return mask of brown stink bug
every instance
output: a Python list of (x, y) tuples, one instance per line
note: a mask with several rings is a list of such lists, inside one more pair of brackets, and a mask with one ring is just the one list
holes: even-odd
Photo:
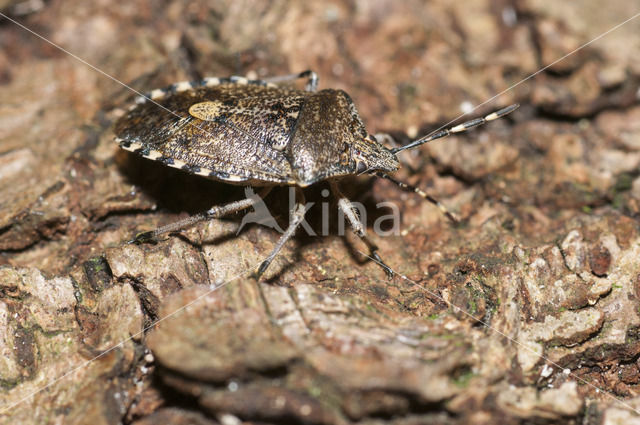
[[(231, 184), (264, 187), (259, 196), (263, 197), (277, 184), (297, 187), (297, 198), (290, 223), (273, 250), (257, 271), (258, 279), (303, 220), (306, 211), (302, 188), (327, 179), (342, 212), (346, 216), (354, 231), (366, 244), (373, 259), (391, 275), (392, 271), (377, 254), (378, 248), (366, 235), (355, 208), (339, 189), (337, 183), (341, 178), (365, 173), (387, 179), (437, 205), (452, 220), (456, 220), (439, 202), (421, 190), (388, 176), (399, 167), (397, 153), (455, 133), (462, 132), (513, 112), (519, 105), (512, 105), (487, 115), (415, 140), (403, 146), (390, 149), (378, 142), (375, 137), (367, 132), (349, 95), (341, 90), (328, 89), (316, 91), (318, 79), (314, 72), (306, 72), (264, 80), (250, 80), (240, 77), (208, 78), (198, 82), (181, 82), (162, 90), (157, 89), (137, 99), (136, 103), (115, 124), (116, 141), (122, 148), (172, 167)], [(135, 241), (144, 241), (165, 233), (179, 230), (201, 221), (221, 217), (247, 208), (255, 204), (256, 196), (212, 208), (205, 212), (137, 236)], [(299, 78), (308, 78), (305, 91), (282, 87), (278, 83)]]

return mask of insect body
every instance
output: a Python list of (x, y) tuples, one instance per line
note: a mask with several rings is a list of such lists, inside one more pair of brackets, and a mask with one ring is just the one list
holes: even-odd
[[(391, 275), (391, 269), (378, 257), (376, 245), (368, 239), (354, 207), (340, 191), (336, 182), (343, 177), (366, 173), (389, 179), (403, 188), (415, 192), (439, 206), (449, 217), (454, 218), (437, 201), (418, 189), (395, 180), (387, 174), (398, 170), (397, 153), (455, 132), (460, 132), (510, 113), (517, 105), (510, 106), (487, 116), (436, 133), (395, 149), (388, 149), (367, 132), (350, 97), (344, 91), (329, 89), (316, 91), (317, 79), (315, 72), (306, 72), (264, 81), (233, 77), (225, 79), (211, 78), (195, 83), (177, 83), (165, 90), (155, 90), (138, 100), (115, 125), (116, 140), (122, 148), (187, 172), (234, 184), (264, 187), (260, 194), (263, 198), (274, 185), (288, 185), (302, 188), (327, 179), (340, 207), (355, 231), (367, 245), (373, 258)], [(248, 208), (256, 201), (252, 198), (214, 207), (203, 213), (137, 236), (139, 241), (184, 228), (200, 221), (219, 217)], [(304, 218), (305, 211), (303, 193), (299, 189), (296, 203), (290, 223), (274, 249), (258, 270), (258, 277), (264, 272), (283, 245), (293, 234)], [(306, 90), (296, 90), (282, 87), (275, 83), (296, 78), (308, 78)]]

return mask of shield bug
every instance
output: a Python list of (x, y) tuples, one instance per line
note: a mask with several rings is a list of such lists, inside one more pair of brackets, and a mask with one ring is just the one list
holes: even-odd
[[(258, 279), (303, 220), (306, 211), (302, 188), (327, 180), (340, 208), (356, 233), (368, 247), (371, 257), (390, 275), (394, 273), (377, 254), (378, 247), (367, 237), (354, 205), (341, 193), (337, 183), (341, 178), (365, 173), (390, 180), (401, 188), (415, 193), (438, 206), (452, 221), (456, 219), (438, 201), (418, 188), (399, 181), (388, 175), (399, 168), (398, 153), (451, 134), (465, 131), (513, 112), (519, 105), (512, 105), (487, 115), (415, 140), (403, 146), (388, 148), (367, 132), (352, 100), (345, 91), (331, 89), (317, 90), (318, 79), (314, 71), (263, 80), (250, 80), (242, 77), (208, 78), (198, 82), (181, 82), (164, 89), (157, 89), (137, 99), (135, 104), (115, 123), (116, 142), (124, 149), (187, 172), (232, 184), (262, 187), (260, 197), (265, 197), (271, 188), (278, 185), (296, 186), (296, 202), (289, 225), (270, 254), (257, 270)], [(254, 204), (256, 196), (211, 208), (205, 212), (137, 236), (136, 242), (152, 239), (162, 234), (179, 230), (202, 221), (221, 217), (248, 208)], [(305, 90), (283, 87), (280, 83), (300, 78), (308, 79)]]

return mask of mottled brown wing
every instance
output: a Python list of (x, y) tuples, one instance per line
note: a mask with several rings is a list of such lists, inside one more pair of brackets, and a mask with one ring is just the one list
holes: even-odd
[(180, 168), (190, 173), (202, 175), (232, 183), (243, 183), (255, 185), (276, 184), (295, 184), (295, 179), (288, 161), (282, 151), (288, 143), (299, 112), (303, 105), (307, 92), (290, 90), (264, 85), (215, 79), (215, 84), (206, 79), (199, 88), (192, 83), (181, 83), (166, 90), (158, 90), (148, 94), (153, 101), (141, 101), (115, 124), (116, 139), (123, 148), (173, 167)]

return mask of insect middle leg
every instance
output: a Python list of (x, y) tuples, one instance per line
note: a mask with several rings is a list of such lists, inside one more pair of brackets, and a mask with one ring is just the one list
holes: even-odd
[(367, 246), (369, 250), (369, 254), (374, 261), (381, 267), (382, 267), (389, 277), (392, 277), (394, 274), (393, 270), (383, 261), (377, 252), (379, 247), (367, 237), (362, 223), (359, 218), (356, 210), (352, 203), (342, 194), (336, 182), (331, 180), (330, 185), (332, 191), (338, 200), (338, 206), (348, 220), (354, 232)]
[(152, 241), (163, 234), (179, 231), (187, 228), (200, 222), (222, 217), (248, 208), (267, 196), (272, 187), (266, 187), (256, 196), (254, 196), (219, 206), (215, 206), (206, 211), (169, 224), (158, 228), (152, 231), (149, 231), (138, 234), (130, 243), (138, 243)]
[(270, 254), (261, 264), (255, 274), (256, 280), (259, 280), (262, 275), (267, 269), (284, 245), (294, 234), (299, 225), (303, 222), (306, 212), (305, 199), (302, 190), (298, 188), (296, 191), (297, 196), (297, 200), (292, 213), (291, 220), (288, 227), (278, 241)]
[(265, 78), (264, 81), (272, 83), (276, 83), (288, 82), (303, 78), (307, 79), (305, 90), (307, 91), (314, 92), (317, 90), (318, 82), (318, 77), (315, 71), (307, 70), (302, 72), (284, 75)]

